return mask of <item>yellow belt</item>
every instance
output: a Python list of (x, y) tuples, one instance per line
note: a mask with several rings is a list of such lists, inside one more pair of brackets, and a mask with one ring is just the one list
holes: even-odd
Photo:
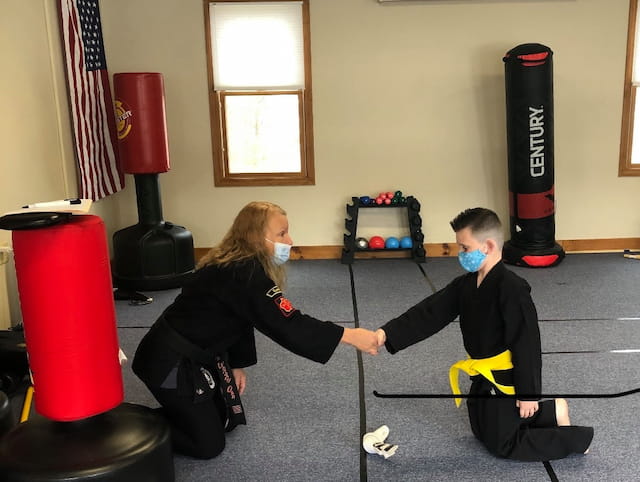
[[(451, 366), (449, 373), (450, 385), (454, 394), (461, 395), (458, 379), (459, 371), (462, 370), (471, 376), (481, 375), (497, 387), (502, 393), (510, 395), (516, 394), (514, 386), (506, 385), (502, 385), (496, 382), (492, 372), (494, 370), (505, 370), (513, 368), (511, 351), (507, 350), (497, 355), (489, 358), (460, 360)], [(461, 398), (455, 398), (456, 407), (459, 407), (461, 403)]]

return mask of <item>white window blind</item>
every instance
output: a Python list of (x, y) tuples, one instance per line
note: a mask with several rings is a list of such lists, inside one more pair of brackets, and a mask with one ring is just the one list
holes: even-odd
[(250, 2), (234, 3), (212, 2), (210, 6), (211, 39), (214, 74), (214, 90), (296, 90), (304, 88), (304, 61), (302, 15), (302, 2)]

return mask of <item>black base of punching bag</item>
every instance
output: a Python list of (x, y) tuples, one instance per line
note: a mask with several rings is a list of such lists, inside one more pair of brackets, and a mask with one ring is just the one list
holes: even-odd
[(73, 422), (56, 422), (43, 418), (32, 419), (16, 426), (0, 440), (0, 480), (10, 482), (79, 481), (104, 482), (171, 482), (175, 481), (173, 459), (168, 426), (165, 420), (147, 407), (125, 403), (103, 414)]
[(536, 268), (543, 267), (550, 267), (558, 265), (564, 259), (565, 253), (563, 249), (559, 244), (555, 243), (552, 247), (533, 250), (529, 248), (521, 248), (509, 241), (505, 241), (503, 248), (503, 261), (508, 264), (519, 266)]
[(186, 277), (195, 270), (193, 239), (191, 233), (183, 227), (163, 220), (158, 181), (158, 174), (135, 174), (135, 178), (139, 220), (138, 224), (117, 231), (113, 236), (113, 245), (114, 257), (112, 267), (113, 283), (115, 287), (129, 292), (139, 290), (161, 290), (180, 287)]
[(4, 392), (0, 391), (0, 440), (16, 423), (8, 396)]
[(0, 390), (8, 395), (12, 394), (27, 375), (29, 369), (23, 330), (17, 329), (14, 330), (4, 330), (0, 331)]
[(128, 291), (145, 290), (161, 290), (179, 287), (187, 276), (194, 271), (194, 260), (193, 243), (191, 235), (186, 229), (168, 222), (161, 222), (153, 226), (140, 224), (134, 225), (116, 232), (113, 237), (114, 256), (113, 269), (113, 282), (115, 287)]

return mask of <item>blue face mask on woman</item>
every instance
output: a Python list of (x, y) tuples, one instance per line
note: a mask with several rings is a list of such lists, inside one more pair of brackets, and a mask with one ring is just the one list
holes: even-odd
[(274, 242), (266, 238), (265, 239), (270, 242), (274, 245), (274, 253), (272, 258), (273, 262), (277, 265), (281, 265), (285, 263), (289, 260), (291, 245), (286, 244), (278, 242)]
[(481, 252), (480, 249), (476, 249), (476, 250), (469, 252), (460, 251), (458, 255), (459, 261), (461, 265), (466, 271), (473, 272), (477, 272), (484, 261), (486, 259), (487, 255)]

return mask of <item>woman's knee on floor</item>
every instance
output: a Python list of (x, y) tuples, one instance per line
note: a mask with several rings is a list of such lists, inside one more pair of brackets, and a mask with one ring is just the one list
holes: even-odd
[(559, 399), (555, 399), (556, 418), (558, 426), (570, 426), (569, 409), (568, 404), (566, 400), (561, 398), (557, 398)]
[(202, 440), (198, 440), (189, 447), (183, 447), (175, 446), (176, 452), (199, 459), (212, 459), (219, 455), (225, 449), (225, 437)]
[(172, 424), (171, 431), (172, 442), (174, 451), (180, 454), (200, 459), (210, 459), (215, 457), (221, 453), (225, 447), (225, 432), (219, 422), (217, 423), (217, 417), (203, 418), (200, 421), (200, 425), (194, 425), (195, 420), (189, 420), (188, 423), (176, 424)]

